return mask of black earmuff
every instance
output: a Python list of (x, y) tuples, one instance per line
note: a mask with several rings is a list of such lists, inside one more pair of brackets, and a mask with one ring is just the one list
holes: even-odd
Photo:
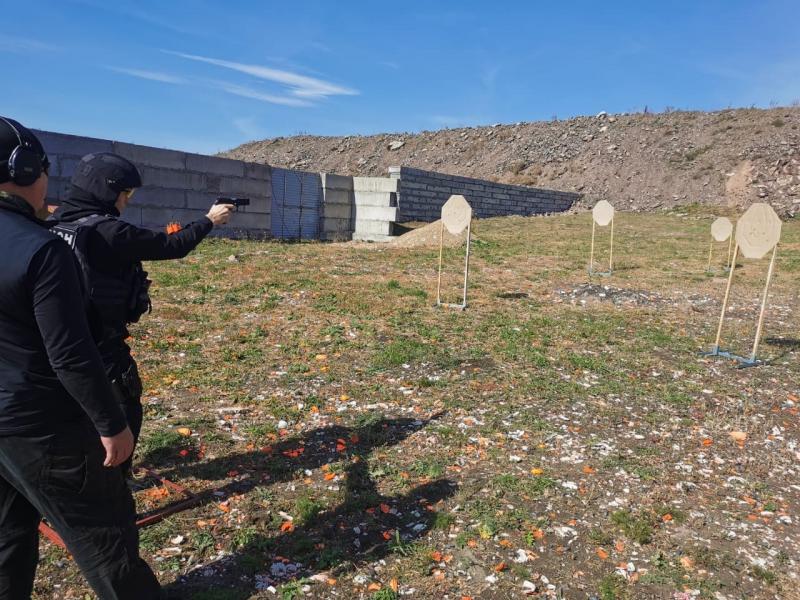
[(22, 187), (30, 186), (38, 180), (41, 175), (42, 171), (41, 157), (35, 152), (28, 147), (21, 145), (14, 149), (8, 160), (8, 167), (9, 175), (13, 183)]
[(42, 159), (37, 152), (32, 149), (29, 143), (23, 141), (19, 132), (13, 124), (4, 118), (0, 117), (15, 133), (19, 141), (19, 145), (12, 151), (7, 161), (9, 176), (13, 183), (22, 187), (29, 186), (36, 182), (41, 175), (43, 170)]

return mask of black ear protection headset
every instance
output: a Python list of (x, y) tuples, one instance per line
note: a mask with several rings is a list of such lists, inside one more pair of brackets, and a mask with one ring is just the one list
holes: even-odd
[(19, 144), (11, 153), (7, 161), (9, 175), (10, 179), (13, 183), (22, 187), (30, 186), (38, 180), (43, 170), (48, 166), (39, 154), (34, 150), (29, 142), (24, 141), (17, 128), (7, 119), (0, 117), (14, 132), (19, 140)]

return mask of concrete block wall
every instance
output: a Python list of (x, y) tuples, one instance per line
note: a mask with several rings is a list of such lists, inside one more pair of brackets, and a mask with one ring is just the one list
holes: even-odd
[(353, 183), (353, 177), (321, 173), (322, 197), (321, 222), (320, 227), (321, 239), (329, 241), (344, 241), (352, 239), (352, 235), (355, 228), (355, 195)]
[(366, 177), (354, 177), (355, 227), (352, 239), (364, 241), (387, 241), (394, 233), (394, 223), (398, 220), (397, 199), (397, 180), (390, 178)]
[(322, 222), (322, 239), (338, 241), (352, 239), (366, 241), (383, 241), (392, 236), (394, 223), (397, 219), (397, 204), (396, 200), (397, 180), (389, 178), (365, 177), (352, 177), (329, 174), (321, 174), (323, 193)]
[(267, 165), (105, 140), (43, 131), (35, 131), (48, 153), (52, 164), (48, 200), (52, 204), (57, 204), (68, 195), (70, 179), (81, 157), (93, 152), (113, 152), (124, 156), (136, 164), (142, 174), (143, 184), (122, 216), (126, 220), (137, 225), (163, 230), (168, 223), (174, 221), (186, 224), (205, 215), (218, 196), (238, 196), (250, 198), (251, 206), (239, 208), (226, 226), (215, 228), (213, 234), (228, 237), (266, 237), (270, 236), (271, 190), (271, 168)]
[[(92, 138), (37, 131), (52, 163), (48, 200), (55, 205), (65, 198), (69, 189), (69, 181), (81, 157), (91, 152), (114, 152), (128, 158), (140, 168), (144, 185), (122, 217), (135, 224), (160, 230), (173, 220), (184, 224), (202, 217), (219, 195), (250, 197), (252, 205), (239, 209), (226, 227), (215, 228), (214, 234), (232, 237), (271, 237), (272, 169), (266, 165)], [(404, 167), (391, 167), (389, 177), (352, 177), (320, 173), (322, 200), (319, 237), (324, 240), (360, 240), (385, 241), (395, 233), (395, 222), (434, 221), (440, 217), (441, 207), (452, 194), (464, 194), (472, 205), (477, 218), (516, 214), (525, 215), (564, 211), (581, 198), (580, 194), (502, 184)]]
[(479, 218), (510, 215), (530, 215), (565, 211), (581, 198), (582, 194), (521, 186), (502, 184), (471, 178), (445, 174), (406, 167), (390, 167), (389, 172), (390, 176), (398, 181), (398, 222), (421, 221), (431, 222), (440, 218), (441, 208), (452, 194), (462, 194), (467, 198), (473, 209), (473, 214)]

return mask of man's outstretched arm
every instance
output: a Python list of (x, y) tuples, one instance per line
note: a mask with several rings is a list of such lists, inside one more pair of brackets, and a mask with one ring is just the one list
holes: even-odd
[(229, 219), (232, 207), (228, 205), (214, 205), (205, 217), (189, 224), (176, 233), (168, 234), (164, 232), (139, 227), (120, 221), (111, 221), (98, 225), (97, 230), (114, 255), (121, 261), (133, 263), (141, 261), (164, 260), (183, 258), (196, 248), (215, 226), (226, 223)]

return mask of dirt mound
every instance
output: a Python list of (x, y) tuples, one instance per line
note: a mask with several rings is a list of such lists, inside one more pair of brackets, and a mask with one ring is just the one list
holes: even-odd
[[(440, 242), (441, 220), (417, 228), (410, 231), (389, 241), (386, 245), (390, 247), (402, 248), (439, 247)], [(466, 229), (462, 234), (456, 235), (452, 235), (444, 228), (444, 239), (443, 243), (444, 247), (457, 247), (463, 245), (466, 240)]]
[(800, 211), (800, 107), (768, 109), (736, 109), (711, 112), (672, 112), (585, 116), (562, 121), (523, 123), (420, 132), (338, 137), (299, 136), (252, 142), (222, 154), (229, 157), (296, 169), (352, 175), (387, 176), (388, 166), (406, 166), (508, 183), (536, 186), (583, 193), (585, 206), (606, 198), (619, 209), (639, 211), (660, 210), (693, 203), (740, 207), (759, 200), (771, 203), (781, 214), (792, 215)]

